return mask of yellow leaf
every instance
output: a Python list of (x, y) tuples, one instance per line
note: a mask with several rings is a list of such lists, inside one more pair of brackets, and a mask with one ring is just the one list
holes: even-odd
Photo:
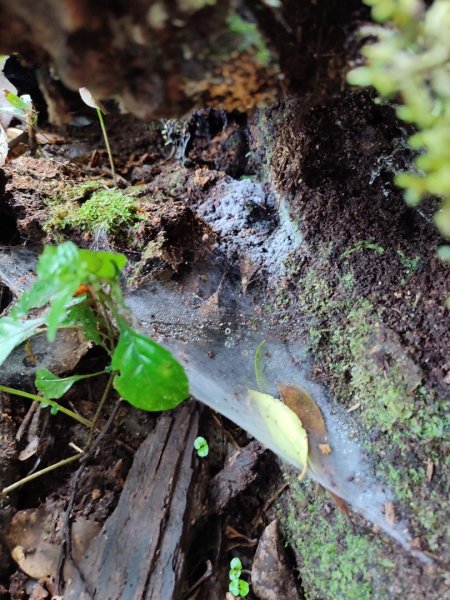
[(279, 448), (280, 452), (302, 471), (300, 477), (304, 477), (307, 468), (308, 452), (308, 436), (298, 416), (287, 406), (282, 402), (271, 395), (253, 390), (249, 390), (248, 395), (250, 400), (254, 401), (260, 413), (264, 420), (275, 445)]

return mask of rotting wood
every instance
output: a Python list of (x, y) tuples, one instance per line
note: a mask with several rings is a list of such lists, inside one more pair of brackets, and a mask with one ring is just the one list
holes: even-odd
[(148, 437), (137, 452), (118, 505), (78, 566), (78, 572), (67, 585), (65, 600), (134, 600), (179, 597), (184, 573), (187, 517), (193, 496), (191, 487), (193, 483), (193, 444), (198, 428), (198, 410), (194, 403), (186, 403), (176, 410), (160, 415), (155, 429)]

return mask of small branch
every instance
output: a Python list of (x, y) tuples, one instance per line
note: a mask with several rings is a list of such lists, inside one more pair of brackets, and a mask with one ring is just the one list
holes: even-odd
[(2, 391), (9, 394), (18, 396), (37, 401), (42, 404), (47, 404), (55, 407), (61, 412), (83, 424), (85, 426), (92, 429), (92, 422), (88, 420), (67, 408), (61, 405), (53, 400), (33, 394), (16, 389), (1, 385), (0, 386), (0, 391)]
[(25, 484), (37, 478), (50, 472), (73, 462), (76, 460), (80, 460), (83, 455), (79, 453), (78, 454), (64, 459), (45, 468), (35, 472), (3, 489), (0, 493), (0, 496), (5, 496)]

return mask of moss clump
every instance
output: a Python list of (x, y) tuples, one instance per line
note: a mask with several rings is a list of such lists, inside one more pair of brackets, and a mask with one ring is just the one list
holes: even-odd
[(48, 200), (47, 204), (50, 210), (50, 216), (45, 225), (45, 230), (53, 234), (60, 232), (66, 228), (75, 228), (92, 233), (102, 231), (115, 237), (139, 220), (136, 203), (131, 194), (125, 194), (116, 189), (107, 189), (101, 188), (99, 182), (87, 182), (74, 186), (68, 187), (61, 191), (54, 197)]
[(352, 533), (352, 529), (345, 517), (333, 507), (325, 491), (319, 491), (311, 480), (300, 482), (292, 477), (290, 484), (291, 500), (288, 505), (283, 507), (281, 521), (288, 539), (296, 554), (301, 574), (302, 585), (308, 599), (319, 598), (323, 600), (371, 600), (389, 597), (388, 583), (390, 574), (395, 564), (384, 557), (381, 543), (369, 537)]
[(103, 229), (108, 233), (117, 233), (123, 227), (131, 225), (136, 219), (136, 205), (134, 200), (118, 191), (114, 190), (102, 190), (94, 193), (80, 208), (78, 212), (77, 224), (80, 228), (92, 230)]

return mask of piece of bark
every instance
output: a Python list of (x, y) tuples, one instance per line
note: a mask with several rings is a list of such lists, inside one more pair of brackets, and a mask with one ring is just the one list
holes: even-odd
[(292, 570), (288, 564), (286, 554), (280, 537), (278, 520), (274, 520), (267, 526), (262, 535), (257, 548), (253, 563), (251, 575), (251, 580), (253, 592), (259, 600), (301, 600), (302, 597), (299, 592), (294, 578)]
[(219, 514), (222, 514), (231, 500), (235, 498), (238, 494), (246, 490), (255, 479), (258, 473), (257, 466), (264, 450), (260, 443), (256, 441), (252, 441), (246, 446), (240, 450), (238, 456), (233, 460), (229, 466), (225, 465), (223, 469), (211, 480), (210, 495), (211, 510)]
[(188, 516), (190, 502), (196, 500), (191, 488), (193, 472), (193, 444), (198, 428), (198, 411), (194, 403), (186, 403), (176, 410), (162, 414), (154, 431), (150, 434), (137, 452), (117, 507), (79, 564), (78, 571), (72, 580), (67, 582), (65, 600), (146, 600), (179, 598), (185, 560), (185, 539), (188, 534), (185, 524), (189, 522)]

